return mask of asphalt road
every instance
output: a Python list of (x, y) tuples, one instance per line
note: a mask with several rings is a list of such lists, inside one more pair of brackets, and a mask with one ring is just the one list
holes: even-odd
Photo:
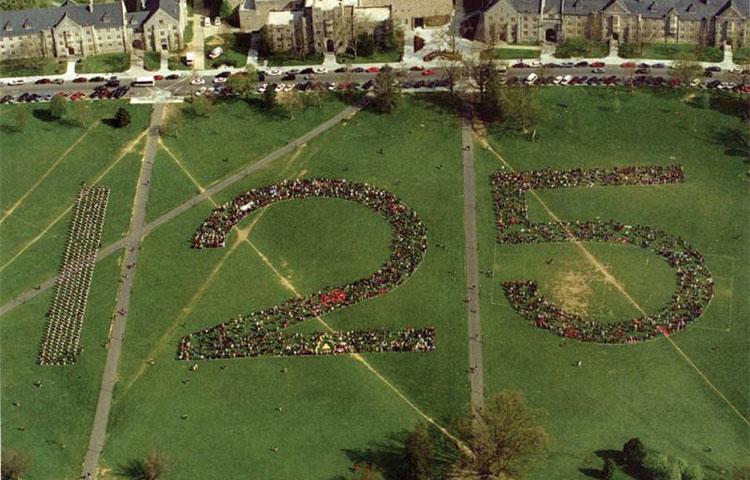
[[(606, 67), (606, 72), (601, 74), (593, 73), (591, 67), (571, 68), (508, 68), (506, 75), (523, 78), (532, 72), (546, 76), (563, 76), (567, 75), (578, 76), (614, 76), (626, 78), (636, 76), (634, 68), (622, 68), (618, 65)], [(176, 80), (157, 80), (155, 87), (132, 87), (123, 98), (150, 96), (165, 91), (177, 96), (188, 96), (200, 89), (202, 85), (191, 85), (190, 82), (196, 77), (183, 71), (181, 78)], [(89, 94), (102, 83), (76, 83), (67, 80), (63, 85), (51, 84), (38, 84), (28, 83), (16, 86), (0, 86), (0, 97), (7, 95), (18, 96), (24, 92), (35, 93), (53, 93), (64, 92), (70, 94), (80, 91)], [(315, 75), (313, 82), (357, 82), (361, 84), (375, 78), (376, 73), (330, 73)], [(444, 78), (442, 70), (435, 67), (436, 74), (427, 76), (418, 71), (395, 70), (400, 82), (408, 81), (413, 82), (438, 80)], [(743, 75), (723, 71), (714, 74), (711, 78), (701, 77), (705, 80), (716, 80), (738, 82), (743, 82)], [(295, 80), (289, 81), (282, 80), (283, 75), (267, 76), (263, 83), (305, 83), (304, 75), (297, 74)], [(666, 68), (652, 69), (646, 76), (655, 77), (660, 76), (668, 79), (672, 77), (672, 71)], [(213, 82), (214, 75), (198, 75), (205, 80), (205, 87), (220, 85)], [(121, 85), (129, 86), (133, 78), (121, 78)]]

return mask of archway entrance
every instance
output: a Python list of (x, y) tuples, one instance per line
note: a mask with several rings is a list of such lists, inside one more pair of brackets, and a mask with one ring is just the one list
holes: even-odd
[(334, 51), (334, 43), (332, 39), (328, 39), (327, 42), (327, 51), (333, 53)]
[(547, 42), (551, 42), (556, 43), (557, 41), (557, 31), (554, 29), (547, 29), (545, 33), (545, 38)]
[(132, 42), (132, 47), (135, 49), (143, 49), (143, 45), (141, 41), (142, 40), (137, 39)]

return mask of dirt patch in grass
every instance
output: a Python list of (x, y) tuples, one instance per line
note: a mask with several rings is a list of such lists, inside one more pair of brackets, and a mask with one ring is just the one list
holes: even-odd
[(590, 283), (595, 280), (588, 275), (574, 269), (570, 269), (559, 273), (553, 277), (551, 284), (551, 296), (558, 305), (566, 311), (580, 316), (584, 318), (588, 316), (593, 290)]

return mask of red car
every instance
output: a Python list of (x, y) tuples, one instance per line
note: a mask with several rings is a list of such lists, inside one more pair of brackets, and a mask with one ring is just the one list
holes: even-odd
[(47, 84), (51, 83), (51, 80), (47, 78), (41, 78), (36, 81), (35, 84)]
[(381, 70), (380, 69), (379, 67), (372, 66), (374, 67), (367, 68), (365, 71), (369, 73), (377, 73)]
[(70, 96), (70, 100), (73, 101), (75, 101), (80, 100), (80, 99), (85, 97), (85, 93), (81, 92), (77, 92)]
[(669, 85), (672, 87), (676, 87), (680, 86), (681, 82), (681, 80), (680, 79), (675, 77), (670, 80)]
[(435, 70), (431, 69), (427, 69), (422, 71), (422, 75), (426, 76), (430, 76), (435, 74), (436, 72)]
[(590, 67), (595, 68), (603, 68), (605, 67), (605, 63), (601, 62), (594, 62), (590, 64)]
[(163, 80), (164, 78), (164, 76), (162, 75), (154, 75), (154, 80)]
[(74, 83), (85, 83), (87, 82), (87, 78), (83, 77), (78, 77), (73, 80)]
[(420, 71), (424, 70), (424, 67), (422, 66), (413, 66), (409, 69), (412, 71)]
[(625, 62), (620, 65), (621, 68), (635, 68), (636, 66), (637, 65), (633, 62)]

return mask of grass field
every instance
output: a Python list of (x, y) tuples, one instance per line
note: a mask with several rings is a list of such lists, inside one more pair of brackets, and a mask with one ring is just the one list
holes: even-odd
[(674, 44), (652, 43), (642, 45), (627, 43), (621, 43), (618, 51), (619, 57), (626, 58), (665, 59), (676, 60), (684, 59), (697, 61), (710, 62), (721, 62), (723, 59), (723, 53), (721, 49), (717, 47), (707, 47), (700, 49), (693, 45), (679, 44)]
[(584, 57), (587, 58), (600, 58), (608, 55), (609, 50), (606, 42), (573, 38), (574, 39), (568, 39), (559, 44), (553, 56), (559, 58)]
[(738, 64), (746, 64), (750, 63), (750, 47), (746, 47), (744, 48), (738, 48), (734, 50), (733, 55), (733, 61)]
[(66, 69), (66, 62), (51, 58), (33, 58), (29, 59), (17, 59), (0, 61), (0, 77), (32, 76), (51, 75), (64, 73)]
[[(514, 388), (523, 390), (532, 403), (549, 411), (546, 425), (553, 438), (551, 454), (534, 479), (586, 478), (587, 469), (599, 470), (604, 462), (595, 452), (616, 448), (635, 435), (654, 448), (701, 464), (706, 472), (735, 472), (748, 462), (748, 426), (709, 386), (678, 351), (678, 347), (745, 417), (750, 411), (747, 383), (748, 319), (747, 270), (739, 271), (737, 265), (748, 265), (748, 242), (732, 238), (748, 236), (748, 183), (742, 158), (726, 154), (724, 146), (717, 141), (723, 131), (741, 127), (738, 119), (691, 106), (677, 97), (665, 98), (653, 93), (618, 94), (587, 91), (542, 92), (549, 111), (535, 143), (513, 134), (491, 132), (489, 142), (507, 164), (477, 143), (480, 226), (480, 270), (493, 269), (495, 277), (483, 279), (482, 306), (486, 387), (490, 392)], [(716, 294), (706, 313), (684, 332), (672, 336), (674, 345), (662, 337), (637, 346), (592, 345), (567, 340), (527, 324), (506, 302), (500, 285), (506, 280), (537, 279), (542, 293), (574, 309), (605, 321), (638, 316), (638, 310), (604, 279), (571, 243), (514, 246), (494, 245), (495, 229), (488, 178), (491, 173), (504, 167), (520, 170), (548, 167), (566, 168), (622, 165), (667, 164), (678, 162), (685, 166), (687, 183), (655, 187), (602, 187), (573, 191), (565, 189), (538, 191), (538, 198), (562, 220), (612, 218), (630, 224), (647, 224), (684, 237), (704, 254), (716, 278)], [(662, 260), (630, 247), (589, 244), (585, 246), (624, 286), (626, 290), (647, 313), (659, 309), (672, 295), (675, 274)], [(539, 200), (528, 194), (532, 221), (553, 220)]]
[(276, 54), (262, 56), (259, 60), (266, 60), (269, 67), (282, 66), (294, 66), (309, 65), (322, 64), (324, 59), (323, 54), (309, 55), (302, 59), (296, 56), (279, 53), (274, 53)]
[(76, 73), (114, 73), (126, 71), (130, 68), (130, 53), (111, 53), (109, 54), (104, 54), (88, 56), (77, 63), (76, 68)]
[(152, 52), (145, 52), (144, 57), (144, 67), (148, 70), (154, 71), (159, 69), (160, 65), (160, 52), (156, 52), (150, 51)]
[(481, 53), (481, 57), (485, 59), (489, 58), (506, 60), (515, 59), (539, 58), (542, 50), (530, 49), (500, 48), (498, 48), (491, 51), (487, 50)]
[(397, 50), (385, 50), (376, 52), (370, 56), (364, 56), (360, 55), (355, 58), (351, 53), (338, 54), (336, 57), (338, 63), (355, 63), (353, 64), (362, 63), (396, 63), (400, 62), (403, 55), (403, 49)]
[[(353, 464), (372, 460), (382, 471), (393, 472), (400, 435), (425, 415), (446, 426), (469, 403), (464, 257), (463, 192), (459, 119), (433, 95), (407, 96), (391, 116), (364, 111), (144, 236), (101, 465), (106, 479), (122, 478), (127, 463), (158, 447), (174, 460), (168, 480), (269, 478), (327, 480), (346, 474)], [(542, 90), (544, 114), (534, 143), (527, 136), (493, 129), (475, 143), (485, 392), (520, 388), (531, 404), (549, 412), (543, 423), (552, 436), (551, 451), (530, 479), (591, 479), (602, 466), (601, 450), (619, 449), (626, 440), (637, 435), (650, 447), (701, 464), (711, 479), (731, 479), (750, 454), (747, 419), (750, 412), (748, 349), (750, 234), (747, 165), (726, 140), (743, 127), (738, 118), (694, 105), (678, 91)], [(260, 358), (200, 362), (196, 372), (174, 359), (180, 336), (330, 285), (357, 280), (377, 269), (387, 258), (391, 231), (386, 221), (363, 206), (331, 198), (281, 202), (242, 220), (223, 249), (189, 249), (190, 236), (215, 206), (251, 188), (300, 177), (346, 178), (392, 191), (418, 213), (428, 229), (429, 248), (422, 264), (408, 281), (388, 294), (320, 318), (332, 329), (436, 327), (436, 352), (371, 354), (360, 357)], [(607, 219), (659, 228), (684, 238), (704, 255), (716, 281), (715, 296), (703, 316), (683, 332), (637, 345), (583, 345), (529, 325), (505, 300), (501, 286), (504, 280), (537, 279), (542, 293), (569, 309), (609, 323), (659, 309), (674, 293), (674, 269), (644, 250), (607, 244), (497, 245), (489, 176), (499, 169), (581, 168), (676, 163), (685, 166), (686, 183), (644, 187), (604, 187), (545, 190), (527, 194), (531, 221)], [(52, 276), (57, 269), (74, 193), (82, 180), (112, 188), (102, 244), (120, 239), (128, 225), (150, 109), (128, 105), (134, 122), (123, 130), (101, 123), (82, 129), (51, 122), (31, 105), (0, 107), (0, 205), (4, 211), (0, 225), (0, 304)], [(120, 267), (116, 254), (97, 265), (83, 332), (81, 362), (67, 368), (38, 367), (35, 362), (51, 290), (4, 316), (0, 325), (3, 443), (32, 457), (27, 479), (77, 478), (91, 426)], [(157, 147), (147, 211), (148, 222), (194, 196), (196, 192), (247, 166), (340, 111), (344, 104), (332, 97), (299, 113), (294, 121), (272, 116), (241, 100), (221, 102), (209, 117), (185, 117), (179, 136), (165, 136)], [(582, 253), (583, 246), (639, 304), (635, 307)], [(120, 103), (92, 103), (96, 118), (110, 118)], [(24, 133), (14, 131), (14, 108), (30, 109)], [(292, 327), (303, 333), (327, 328), (321, 321), (311, 320)]]
[[(145, 106), (126, 106), (132, 116), (132, 124), (125, 128), (117, 130), (106, 123), (123, 102), (106, 103), (96, 102), (91, 104), (93, 123), (85, 128), (72, 127), (47, 119), (45, 107), (34, 105), (3, 106), (0, 110), (0, 126), (3, 130), (0, 141), (3, 158), (0, 168), (1, 205), (4, 213), (0, 219), (0, 273), (3, 278), (0, 288), (0, 298), (3, 303), (49, 278), (58, 270), (74, 197), (82, 181), (110, 186), (111, 194), (102, 240), (105, 244), (119, 239), (128, 228), (135, 181), (138, 174), (143, 143), (139, 138), (146, 130), (149, 108)], [(28, 110), (28, 121), (23, 132), (14, 131), (12, 109), (22, 108)], [(45, 138), (47, 141), (29, 142), (28, 138)]]

